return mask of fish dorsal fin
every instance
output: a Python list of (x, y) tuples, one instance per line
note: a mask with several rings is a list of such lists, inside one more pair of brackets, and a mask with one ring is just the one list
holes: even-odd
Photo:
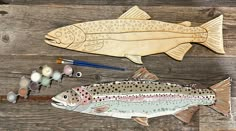
[(135, 6), (131, 8), (120, 16), (119, 19), (130, 19), (143, 20), (147, 20), (151, 18), (145, 11), (141, 10), (138, 6)]
[(170, 50), (169, 50), (166, 52), (165, 53), (174, 59), (181, 61), (182, 60), (184, 56), (187, 52), (192, 46), (190, 43), (184, 43), (186, 44), (182, 44)]
[(148, 118), (146, 117), (132, 117), (133, 120), (138, 123), (144, 126), (149, 126), (148, 122)]
[(189, 27), (191, 26), (191, 22), (189, 21), (185, 21), (178, 24)]
[(109, 109), (109, 105), (101, 105), (103, 106), (99, 106), (94, 108), (94, 112), (98, 113), (102, 113), (108, 110)]
[(151, 73), (144, 67), (141, 68), (135, 72), (133, 76), (132, 77), (133, 79), (146, 80), (159, 80), (159, 79), (156, 75)]
[(126, 57), (135, 63), (139, 64), (143, 64), (142, 59), (141, 61), (141, 56), (137, 55), (131, 55), (128, 54), (124, 56)]
[(198, 112), (199, 107), (197, 106), (192, 106), (194, 107), (189, 107), (188, 109), (181, 111), (175, 114), (175, 117), (182, 121), (186, 123), (189, 123), (190, 122), (192, 117), (197, 110)]

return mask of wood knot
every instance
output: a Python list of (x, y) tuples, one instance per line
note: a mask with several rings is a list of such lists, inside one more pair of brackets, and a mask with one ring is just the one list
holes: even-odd
[(208, 12), (208, 16), (210, 17), (214, 17), (216, 12), (216, 8), (210, 8)]
[(4, 43), (8, 43), (10, 40), (10, 39), (9, 35), (5, 34), (3, 35), (2, 36), (2, 40)]
[(1, 16), (5, 16), (4, 15), (8, 14), (8, 12), (4, 11), (0, 11)]
[(102, 75), (96, 74), (95, 76), (95, 80), (98, 81), (100, 81), (102, 79), (101, 76)]

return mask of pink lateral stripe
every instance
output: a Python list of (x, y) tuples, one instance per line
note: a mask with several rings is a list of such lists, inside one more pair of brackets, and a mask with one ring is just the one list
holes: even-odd
[(194, 96), (188, 95), (172, 94), (150, 94), (144, 95), (146, 94), (138, 95), (140, 94), (135, 95), (133, 94), (131, 95), (125, 95), (121, 96), (123, 95), (116, 96), (112, 95), (108, 96), (99, 96), (93, 99), (94, 102), (104, 101), (113, 100), (117, 100), (131, 102), (139, 102), (148, 101), (165, 100), (171, 100), (176, 99), (174, 100), (189, 99), (201, 99), (205, 97), (203, 96)]

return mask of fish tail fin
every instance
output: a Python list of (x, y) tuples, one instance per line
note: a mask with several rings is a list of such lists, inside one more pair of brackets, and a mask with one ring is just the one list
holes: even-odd
[(223, 54), (225, 53), (223, 43), (222, 27), (223, 21), (223, 15), (220, 15), (220, 16), (206, 23), (205, 23), (199, 27), (202, 27), (207, 30), (208, 34), (207, 40), (201, 44), (203, 44), (203, 45), (218, 53)]
[(210, 89), (211, 89), (215, 92), (216, 98), (216, 103), (215, 101), (214, 105), (211, 105), (210, 107), (217, 111), (221, 113), (225, 116), (231, 116), (231, 78), (228, 78), (210, 87)]

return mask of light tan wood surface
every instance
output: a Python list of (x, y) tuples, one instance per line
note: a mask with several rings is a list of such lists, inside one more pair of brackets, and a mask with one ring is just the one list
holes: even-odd
[(156, 20), (148, 20), (151, 18), (146, 12), (142, 10), (137, 6), (134, 6), (128, 10), (124, 13), (117, 19), (109, 20), (101, 20), (81, 23), (70, 25), (56, 29), (48, 33), (45, 37), (45, 42), (51, 45), (59, 47), (88, 53), (97, 54), (109, 55), (110, 56), (125, 57), (138, 64), (143, 64), (141, 57), (143, 56), (160, 53), (165, 53), (174, 59), (178, 60), (182, 60), (184, 56), (192, 46), (190, 42), (199, 43), (218, 53), (223, 54), (225, 53), (224, 49), (222, 32), (223, 14), (214, 19), (201, 25), (194, 27), (190, 27), (192, 22), (186, 21), (182, 22), (178, 24), (158, 21)]

